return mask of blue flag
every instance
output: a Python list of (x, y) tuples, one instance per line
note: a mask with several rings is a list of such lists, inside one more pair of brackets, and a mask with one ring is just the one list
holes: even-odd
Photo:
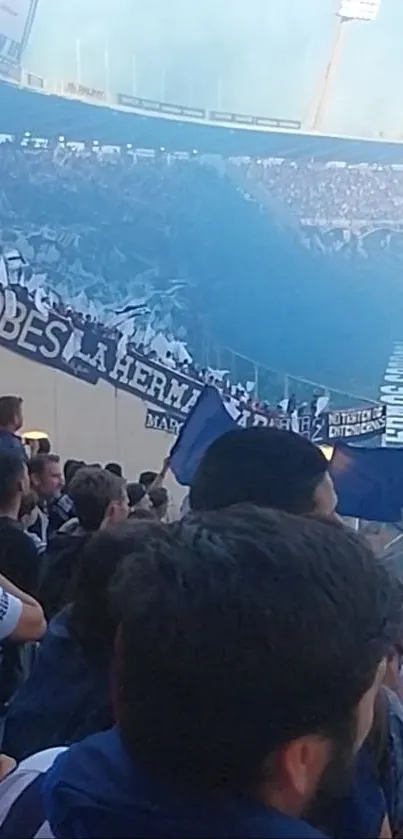
[(329, 468), (339, 499), (338, 512), (342, 515), (382, 522), (400, 522), (403, 506), (403, 448), (384, 448), (370, 449), (339, 445), (335, 447)]
[(180, 485), (189, 486), (202, 457), (211, 444), (219, 437), (228, 431), (238, 427), (235, 421), (226, 410), (219, 393), (216, 388), (207, 385), (201, 393), (196, 404), (188, 416), (182, 427), (178, 438), (170, 452), (170, 468)]

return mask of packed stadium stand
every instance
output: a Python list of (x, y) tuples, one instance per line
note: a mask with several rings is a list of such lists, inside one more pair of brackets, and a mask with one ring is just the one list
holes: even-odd
[[(190, 119), (146, 115), (32, 91), (3, 82), (0, 87), (2, 143), (0, 147), (0, 227), (7, 270), (14, 249), (24, 259), (25, 293), (42, 296), (59, 312), (67, 307), (93, 323), (111, 325), (111, 313), (136, 305), (137, 347), (161, 332), (171, 348), (180, 345), (179, 362), (228, 370), (234, 381), (254, 379), (254, 365), (235, 366), (235, 355), (219, 348), (228, 347), (269, 367), (351, 393), (375, 398), (391, 339), (401, 328), (400, 300), (401, 202), (401, 144), (326, 138), (294, 131), (222, 126)], [(284, 394), (284, 377), (274, 375), (263, 383), (263, 398), (277, 402)], [(115, 335), (127, 343), (128, 332)]]

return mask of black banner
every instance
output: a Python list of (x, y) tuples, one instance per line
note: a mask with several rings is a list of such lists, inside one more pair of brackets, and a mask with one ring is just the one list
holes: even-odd
[(155, 112), (188, 117), (198, 119), (206, 119), (206, 111), (203, 109), (180, 105), (172, 103), (167, 103), (156, 100), (149, 99), (122, 94), (117, 94), (117, 103), (125, 107)]
[[(70, 318), (62, 317), (51, 311), (48, 317), (36, 310), (25, 289), (14, 288), (18, 298), (15, 312), (10, 316), (5, 309), (4, 295), (0, 290), (0, 344), (30, 359), (60, 370), (95, 385), (101, 377), (118, 389), (131, 393), (158, 410), (149, 408), (146, 418), (147, 427), (177, 435), (181, 424), (197, 401), (204, 385), (164, 366), (132, 350), (122, 359), (116, 358), (116, 342), (98, 335), (92, 326), (87, 329), (83, 326), (80, 350), (68, 351), (73, 339), (73, 326)], [(325, 413), (314, 419), (305, 415), (298, 420), (298, 431), (316, 443), (335, 440), (339, 438), (363, 439), (384, 433), (386, 418), (386, 406), (375, 406), (369, 408)], [(287, 430), (296, 430), (290, 417), (269, 417), (263, 413), (249, 409), (240, 402), (232, 406), (236, 413), (235, 418), (241, 427), (274, 425)]]
[(339, 411), (330, 411), (327, 415), (327, 428), (326, 432), (328, 441), (335, 441), (340, 439), (359, 438), (362, 440), (386, 433), (386, 406), (378, 405), (362, 409), (358, 409)]
[(257, 116), (226, 111), (220, 111), (214, 110), (209, 112), (209, 119), (216, 122), (227, 122), (241, 125), (262, 126), (260, 127), (300, 130), (302, 126), (301, 122), (294, 120), (287, 120), (269, 117)]
[(165, 432), (177, 436), (179, 433), (182, 423), (166, 412), (162, 412), (148, 407), (145, 422), (145, 427), (149, 429)]

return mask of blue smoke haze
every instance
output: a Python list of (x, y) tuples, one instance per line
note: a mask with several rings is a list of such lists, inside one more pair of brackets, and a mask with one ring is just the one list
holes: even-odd
[[(28, 68), (42, 76), (74, 79), (78, 75), (87, 84), (147, 96), (287, 118), (305, 118), (312, 107), (331, 44), (335, 21), (333, 0), (291, 0), (279, 5), (278, 0), (233, 0), (230, 5), (210, 0), (170, 0), (169, 4), (160, 0), (116, 0), (113, 4), (104, 0), (41, 0), (25, 62)], [(222, 192), (219, 201), (211, 200), (208, 220), (192, 217), (192, 271), (201, 278), (210, 273), (212, 262), (221, 293), (216, 298), (213, 285), (204, 286), (202, 305), (209, 308), (215, 333), (224, 343), (268, 365), (346, 389), (376, 394), (393, 338), (402, 337), (401, 313), (395, 302), (400, 279), (395, 270), (371, 270), (305, 251), (292, 233), (281, 231), (274, 221)], [(385, 0), (375, 24), (351, 24), (327, 120), (327, 128), (348, 132), (385, 133), (397, 136), (403, 133), (403, 115), (395, 106), (394, 94), (403, 68), (401, 33), (403, 29), (403, 5), (396, 0)], [(74, 127), (79, 131), (83, 116), (81, 110)]]
[[(80, 42), (82, 76), (90, 84), (105, 87), (105, 49), (108, 53), (110, 87), (131, 93), (134, 86), (142, 95), (213, 107), (217, 105), (241, 111), (305, 120), (310, 117), (334, 36), (336, 0), (232, 0), (228, 3), (209, 0), (120, 0), (41, 0), (27, 56), (28, 65), (40, 74), (74, 78), (77, 72), (77, 38)], [(403, 30), (403, 5), (400, 0), (383, 0), (378, 18), (373, 24), (352, 23), (347, 27), (345, 43), (326, 121), (326, 129), (352, 133), (403, 135), (403, 113), (396, 106), (396, 94), (403, 72), (403, 52), (401, 48), (401, 34)]]

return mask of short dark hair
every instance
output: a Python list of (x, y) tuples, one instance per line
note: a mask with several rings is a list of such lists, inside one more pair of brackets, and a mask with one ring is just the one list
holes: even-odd
[(124, 483), (122, 479), (104, 469), (95, 467), (83, 467), (77, 472), (70, 485), (69, 493), (74, 505), (77, 518), (84, 529), (88, 531), (96, 531), (100, 526), (106, 514), (109, 504), (113, 501), (121, 501), (123, 497)]
[(250, 503), (263, 507), (269, 507), (297, 514), (313, 513), (315, 490), (327, 471), (328, 464), (321, 450), (301, 435), (275, 428), (256, 427), (231, 430), (215, 441), (206, 452), (195, 474), (190, 491), (190, 505), (193, 510), (212, 510), (226, 507), (239, 503)]
[(193, 786), (242, 792), (261, 782), (265, 764), (281, 746), (301, 736), (315, 733), (331, 739), (356, 730), (356, 707), (375, 679), (377, 669), (395, 637), (401, 622), (402, 602), (401, 588), (378, 563), (368, 545), (352, 531), (306, 517), (241, 505), (229, 509), (189, 516), (170, 525), (150, 524), (136, 555), (136, 563), (124, 563), (115, 586), (114, 601), (122, 616), (119, 665), (118, 716), (123, 740), (133, 759), (152, 773)]
[(167, 505), (169, 501), (169, 495), (167, 489), (164, 487), (158, 487), (149, 491), (149, 497), (152, 503), (153, 507), (157, 510)]
[(127, 492), (128, 494), (130, 507), (135, 507), (142, 499), (146, 494), (146, 490), (142, 483), (129, 483), (127, 486)]
[(64, 479), (66, 487), (67, 487), (74, 477), (78, 470), (86, 466), (85, 462), (81, 460), (71, 459), (67, 459), (64, 464)]
[(139, 478), (139, 482), (147, 489), (152, 485), (158, 476), (158, 473), (153, 471), (145, 471), (140, 474)]
[(123, 477), (123, 471), (122, 466), (118, 463), (112, 462), (110, 462), (105, 465), (105, 469), (113, 474), (117, 475), (119, 477)]
[(6, 451), (0, 451), (0, 507), (5, 507), (17, 497), (19, 490), (19, 483), (23, 479), (26, 468), (25, 462), (20, 452), (4, 450)]
[(2, 396), (0, 399), (0, 426), (4, 427), (15, 421), (17, 415), (20, 413), (23, 402), (22, 397), (12, 396)]
[(46, 453), (42, 453), (38, 454), (29, 460), (28, 465), (29, 475), (31, 476), (36, 475), (34, 476), (40, 477), (44, 474), (46, 467), (51, 463), (60, 464), (60, 459), (59, 455), (51, 453), (47, 454)]
[(111, 656), (120, 616), (114, 616), (109, 603), (109, 586), (118, 566), (126, 556), (133, 555), (136, 545), (136, 535), (140, 526), (135, 522), (126, 521), (95, 533), (85, 547), (80, 560), (80, 566), (74, 588), (74, 599), (70, 615), (70, 629), (87, 655), (98, 661), (107, 659)]
[(39, 446), (38, 453), (41, 454), (50, 454), (51, 452), (51, 443), (49, 439), (47, 438), (42, 438), (37, 442), (39, 442)]

